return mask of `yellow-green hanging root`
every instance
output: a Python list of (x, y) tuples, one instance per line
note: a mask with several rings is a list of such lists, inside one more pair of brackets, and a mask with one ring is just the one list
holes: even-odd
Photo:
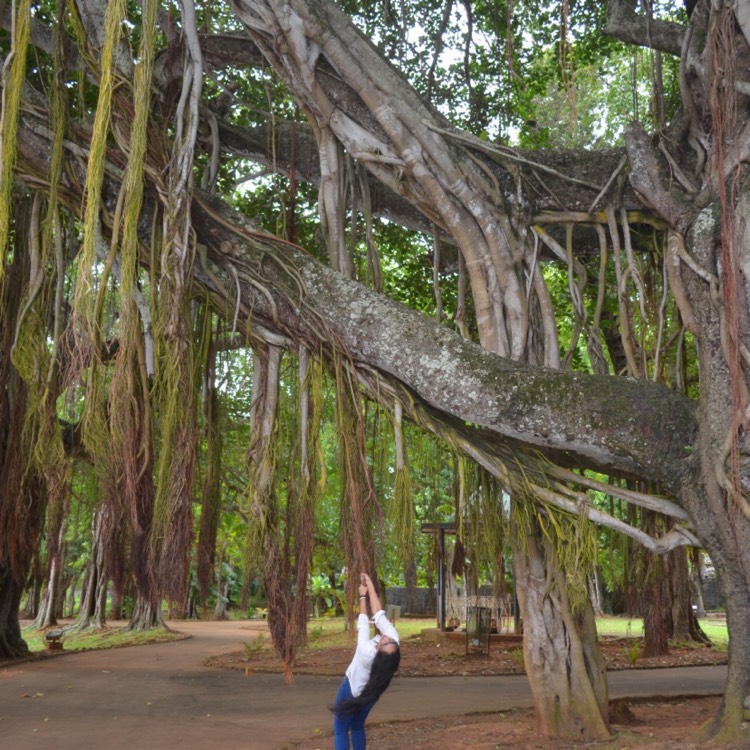
[(18, 121), (26, 69), (26, 60), (30, 34), (30, 0), (21, 0), (14, 21), (15, 25), (10, 56), (10, 65), (3, 71), (2, 110), (2, 119), (0, 123), (0, 284), (2, 283), (9, 242), (13, 175), (17, 151), (17, 143)]

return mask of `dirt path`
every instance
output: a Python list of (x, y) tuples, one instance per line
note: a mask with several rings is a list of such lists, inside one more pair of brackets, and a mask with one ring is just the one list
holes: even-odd
[[(260, 622), (178, 622), (171, 626), (191, 636), (186, 640), (121, 649), (73, 654), (0, 668), (0, 735), (3, 747), (27, 750), (126, 750), (161, 750), (172, 747), (182, 750), (202, 750), (211, 747), (275, 750), (329, 731), (331, 718), (326, 705), (332, 701), (341, 677), (300, 675), (292, 686), (285, 686), (280, 674), (254, 674), (248, 678), (242, 671), (205, 668), (207, 658), (239, 649), (264, 627)], [(525, 676), (469, 677), (418, 677), (397, 679), (370, 716), (373, 723), (505, 710), (532, 705)], [(721, 693), (727, 667), (715, 666), (610, 673), (610, 697)]]

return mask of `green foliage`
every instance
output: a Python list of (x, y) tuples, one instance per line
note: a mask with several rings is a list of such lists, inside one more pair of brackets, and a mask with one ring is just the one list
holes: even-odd
[(252, 659), (253, 657), (266, 649), (268, 640), (266, 634), (260, 633), (249, 642), (243, 642), (243, 648), (247, 659)]
[(322, 636), (323, 632), (323, 627), (320, 625), (314, 625), (308, 629), (308, 643), (315, 643)]
[(640, 656), (640, 645), (638, 641), (634, 641), (630, 646), (623, 647), (623, 649), (630, 665), (630, 666), (634, 667), (636, 664)]
[(312, 600), (314, 617), (320, 617), (322, 613), (320, 610), (321, 603), (325, 605), (326, 611), (331, 610), (336, 600), (333, 588), (327, 576), (322, 574), (314, 574), (309, 577), (308, 593)]

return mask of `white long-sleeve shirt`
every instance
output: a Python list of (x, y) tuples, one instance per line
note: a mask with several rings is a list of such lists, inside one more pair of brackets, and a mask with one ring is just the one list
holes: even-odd
[(374, 614), (373, 621), (380, 634), (370, 638), (370, 624), (368, 615), (359, 613), (357, 621), (357, 647), (353, 658), (346, 671), (346, 675), (349, 681), (353, 697), (358, 697), (366, 685), (370, 675), (371, 667), (377, 651), (377, 646), (382, 634), (399, 643), (399, 636), (394, 626), (385, 615), (385, 611), (381, 609)]

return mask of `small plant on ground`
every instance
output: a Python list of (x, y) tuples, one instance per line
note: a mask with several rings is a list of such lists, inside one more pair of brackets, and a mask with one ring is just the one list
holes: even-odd
[(311, 627), (308, 633), (308, 641), (312, 643), (318, 640), (321, 636), (323, 632), (323, 628), (321, 624)]
[(631, 666), (635, 666), (637, 662), (640, 655), (640, 649), (637, 641), (629, 647), (624, 647), (624, 651), (629, 662)]
[(522, 664), (524, 663), (524, 656), (523, 647), (517, 647), (510, 650), (509, 653), (515, 660)]
[(250, 643), (246, 642), (242, 642), (247, 659), (251, 659), (255, 655), (261, 652), (266, 647), (266, 636), (263, 634), (259, 634)]

